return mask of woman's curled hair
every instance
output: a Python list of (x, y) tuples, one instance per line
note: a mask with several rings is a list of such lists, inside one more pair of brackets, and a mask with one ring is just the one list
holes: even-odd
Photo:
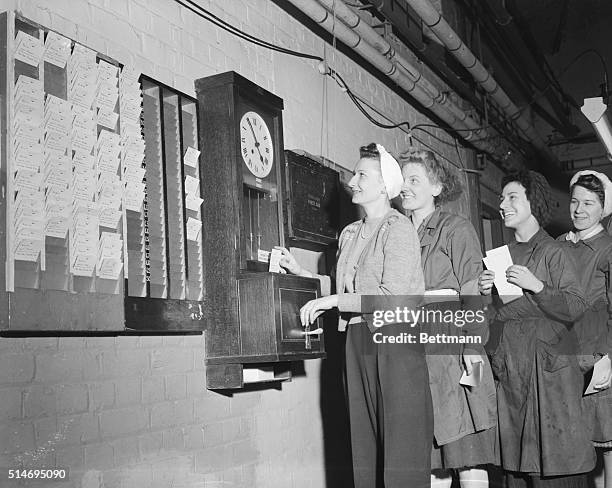
[(376, 143), (373, 142), (365, 146), (360, 147), (359, 151), (361, 158), (368, 158), (375, 159), (380, 161), (380, 153), (377, 147)]
[(502, 189), (508, 184), (512, 182), (517, 182), (525, 188), (526, 196), (530, 204), (532, 214), (542, 227), (546, 226), (552, 215), (552, 210), (551, 206), (552, 198), (552, 193), (549, 185), (545, 177), (541, 174), (535, 171), (527, 170), (520, 170), (508, 174), (503, 177), (501, 183)]
[(403, 153), (399, 159), (401, 166), (412, 163), (422, 164), (431, 182), (442, 186), (442, 190), (439, 195), (434, 198), (436, 206), (449, 202), (457, 200), (462, 193), (463, 189), (459, 175), (457, 171), (449, 166), (438, 161), (433, 152), (424, 150), (420, 151)]

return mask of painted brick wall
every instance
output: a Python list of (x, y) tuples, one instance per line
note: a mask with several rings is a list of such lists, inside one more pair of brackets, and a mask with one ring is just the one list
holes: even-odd
[[(202, 336), (2, 339), (0, 343), (0, 466), (63, 466), (71, 468), (71, 482), (53, 485), (89, 488), (172, 486), (188, 487), (225, 486), (299, 487), (324, 486), (322, 454), (322, 431), (319, 407), (319, 363), (306, 363), (306, 374), (276, 390), (245, 392), (231, 398), (207, 391), (203, 386), (205, 375), (203, 360), (204, 340)], [(2, 479), (0, 486), (14, 486)]]
[[(343, 472), (348, 456), (341, 439), (345, 420), (341, 398), (339, 340), (331, 334), (328, 346), (332, 353), (327, 361), (306, 361), (304, 371), (280, 389), (244, 392), (230, 397), (205, 391), (204, 338), (199, 336), (92, 338), (0, 338), (0, 467), (60, 465), (70, 467), (71, 481), (53, 486), (77, 488), (214, 487), (309, 488), (349, 486), (350, 477)], [(105, 54), (183, 92), (194, 95), (193, 79), (233, 69), (282, 97), (285, 101), (284, 126), (286, 148), (297, 148), (325, 156), (349, 169), (354, 166), (359, 145), (372, 141), (382, 142), (393, 152), (409, 145), (406, 133), (378, 129), (365, 120), (332, 81), (319, 76), (315, 62), (296, 59), (244, 43), (199, 18), (171, 0), (11, 0), (2, 5)], [(197, 1), (228, 22), (262, 38), (296, 50), (325, 55), (355, 91), (396, 121), (427, 122), (410, 105), (317, 37), (269, 0), (201, 0)], [(455, 148), (440, 146), (445, 155), (456, 161)], [(0, 486), (17, 486), (1, 478)]]

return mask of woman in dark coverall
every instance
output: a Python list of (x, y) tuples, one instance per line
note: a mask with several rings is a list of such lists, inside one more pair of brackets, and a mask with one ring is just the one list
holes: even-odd
[[(450, 487), (452, 479), (450, 470), (458, 470), (461, 487), (487, 488), (488, 476), (483, 466), (495, 463), (496, 413), (495, 390), (491, 369), (483, 347), (487, 339), (488, 323), (475, 321), (469, 324), (423, 324), (423, 330), (430, 334), (474, 335), (482, 340), (482, 345), (470, 344), (460, 348), (431, 344), (426, 349), (434, 416), (434, 434), (432, 456), (432, 488)], [(463, 217), (443, 211), (439, 205), (459, 198), (462, 190), (458, 175), (439, 162), (430, 150), (405, 154), (401, 159), (404, 182), (401, 194), (403, 207), (411, 213), (411, 220), (418, 231), (421, 247), (421, 258), (425, 281), (425, 295), (430, 302), (428, 309), (460, 310), (462, 300), (473, 300), (478, 294), (477, 280), (483, 268), (481, 247), (474, 226)], [(462, 386), (459, 381), (465, 368), (469, 374), (475, 362), (483, 363), (483, 381), (476, 387)]]
[(579, 362), (584, 372), (592, 369), (595, 362), (608, 353), (608, 359), (604, 359), (602, 363), (605, 367), (597, 377), (593, 379), (595, 388), (598, 392), (584, 397), (587, 417), (593, 428), (592, 437), (595, 447), (605, 449), (603, 453), (605, 488), (612, 488), (612, 393), (610, 386), (612, 379), (612, 372), (609, 359), (612, 353), (612, 238), (602, 226), (601, 220), (612, 213), (612, 184), (606, 175), (595, 171), (585, 170), (575, 174), (570, 183), (570, 215), (575, 229), (557, 238), (566, 245), (569, 252), (575, 260), (577, 269), (581, 278), (589, 308), (583, 317), (575, 323), (574, 328), (579, 340)]
[[(542, 229), (550, 215), (550, 188), (542, 175), (531, 170), (508, 175), (503, 179), (500, 210), (505, 226), (514, 229), (514, 240), (508, 244), (513, 263), (506, 271), (506, 280), (522, 289), (523, 295), (497, 308), (494, 319), (502, 324), (501, 338), (493, 354), (492, 367), (498, 379), (497, 396), (501, 458), (509, 488), (539, 487), (564, 488), (586, 487), (586, 473), (594, 468), (595, 453), (589, 436), (582, 405), (583, 376), (576, 358), (576, 336), (571, 330), (572, 323), (586, 310), (586, 303), (573, 261), (560, 244)], [(491, 270), (481, 273), (478, 290), (485, 295), (490, 295), (495, 277)]]

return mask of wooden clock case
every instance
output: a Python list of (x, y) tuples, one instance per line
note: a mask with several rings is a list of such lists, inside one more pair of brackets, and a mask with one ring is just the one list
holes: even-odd
[[(279, 165), (284, 164), (282, 129), (283, 100), (233, 71), (195, 80), (200, 126), (199, 136), (201, 152), (200, 165), (202, 197), (204, 201), (202, 220), (204, 263), (206, 341), (207, 385), (209, 389), (241, 388), (244, 384), (243, 369), (248, 365), (324, 357), (323, 336), (306, 334), (322, 325), (320, 320), (305, 330), (301, 325), (298, 311), (305, 302), (320, 296), (320, 283), (315, 279), (267, 272), (267, 263), (258, 262), (259, 250), (270, 250), (275, 245), (284, 245), (281, 173)], [(274, 155), (273, 168), (265, 178), (258, 179), (249, 171), (240, 154), (240, 119), (246, 111), (257, 111), (267, 124), (273, 141)]]

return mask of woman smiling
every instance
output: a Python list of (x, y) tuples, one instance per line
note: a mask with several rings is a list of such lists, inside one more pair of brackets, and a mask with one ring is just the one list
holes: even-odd
[(610, 280), (612, 276), (612, 237), (605, 232), (601, 220), (612, 213), (612, 184), (605, 174), (587, 170), (576, 173), (570, 183), (571, 200), (570, 205), (570, 215), (574, 227), (573, 231), (559, 237), (575, 260), (584, 287), (589, 308), (585, 314), (574, 326), (580, 345), (579, 353), (580, 365), (584, 371), (591, 370), (595, 362), (607, 354), (609, 358), (602, 361), (603, 367), (598, 377), (593, 378), (595, 388), (599, 392), (584, 397), (587, 419), (593, 427), (592, 439), (596, 447), (603, 449), (605, 488), (612, 488), (612, 394), (610, 387), (612, 380), (612, 370), (609, 359), (612, 354), (612, 286)]
[[(365, 217), (346, 226), (340, 235), (336, 269), (336, 293), (306, 303), (300, 311), (303, 326), (311, 323), (324, 311), (335, 307), (340, 311), (339, 329), (346, 332), (346, 374), (354, 479), (356, 488), (407, 488), (424, 488), (429, 485), (432, 415), (426, 363), (422, 345), (417, 343), (387, 344), (374, 340), (375, 330), (393, 336), (410, 330), (409, 324), (393, 323), (377, 329), (372, 320), (374, 310), (363, 308), (366, 301), (382, 303), (381, 296), (401, 296), (419, 302), (424, 289), (417, 233), (409, 219), (391, 207), (390, 200), (399, 195), (403, 180), (399, 164), (381, 145), (373, 143), (360, 148), (360, 156), (349, 184), (353, 194), (352, 201), (364, 211)], [(284, 247), (280, 263), (289, 273), (313, 277), (312, 273), (303, 269)]]
[[(594, 450), (589, 439), (581, 401), (583, 378), (574, 353), (575, 335), (570, 331), (572, 322), (584, 312), (586, 304), (574, 264), (561, 245), (553, 240), (540, 226), (547, 224), (550, 214), (550, 188), (541, 174), (531, 171), (511, 174), (503, 179), (500, 209), (505, 225), (514, 230), (514, 239), (508, 246), (514, 264), (506, 270), (506, 280), (522, 289), (524, 295), (497, 308), (495, 319), (503, 325), (500, 341), (493, 355), (492, 367), (498, 379), (497, 398), (502, 467), (507, 471), (508, 488), (547, 486), (553, 488), (586, 487), (586, 476), (581, 475), (594, 467)], [(495, 274), (488, 269), (479, 276), (479, 291), (485, 295), (491, 295)]]
[[(461, 487), (485, 488), (488, 484), (488, 475), (483, 466), (497, 462), (494, 453), (496, 432), (495, 391), (490, 365), (482, 346), (472, 344), (463, 348), (432, 344), (426, 348), (434, 415), (434, 428), (431, 487), (436, 488), (451, 487), (451, 470), (458, 472)], [(402, 156), (404, 183), (401, 194), (403, 208), (410, 212), (412, 221), (419, 234), (428, 308), (434, 310), (458, 310), (477, 294), (477, 280), (482, 268), (481, 248), (475, 229), (467, 219), (442, 211), (441, 205), (459, 197), (462, 191), (458, 175), (437, 160), (434, 154), (427, 150)], [(487, 342), (487, 323), (461, 324), (428, 323), (422, 326), (426, 333), (433, 335), (439, 333), (450, 336), (471, 335)], [(483, 379), (480, 385), (471, 387), (458, 384), (463, 372), (471, 373), (476, 362), (483, 366)]]

